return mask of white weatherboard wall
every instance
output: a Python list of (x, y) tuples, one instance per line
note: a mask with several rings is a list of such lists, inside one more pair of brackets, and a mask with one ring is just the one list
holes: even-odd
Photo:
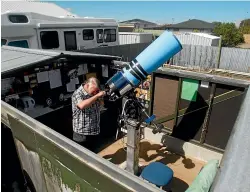
[(210, 46), (218, 46), (219, 44), (220, 37), (215, 36), (203, 33), (175, 33), (176, 38), (177, 37), (181, 44), (195, 45)]
[(119, 35), (119, 41), (120, 45), (127, 44), (144, 43), (152, 42), (153, 38), (153, 34), (151, 33), (134, 33), (120, 32)]

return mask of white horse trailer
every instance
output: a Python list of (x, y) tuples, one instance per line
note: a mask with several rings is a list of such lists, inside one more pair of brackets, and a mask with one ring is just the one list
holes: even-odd
[(1, 28), (2, 32), (1, 41), (1, 45), (5, 45), (18, 47), (38, 49), (53, 49), (71, 51), (97, 47), (110, 46), (119, 44), (118, 23), (113, 19), (85, 18), (72, 18), (62, 17), (64, 18), (48, 16), (31, 12), (6, 12), (1, 15)]

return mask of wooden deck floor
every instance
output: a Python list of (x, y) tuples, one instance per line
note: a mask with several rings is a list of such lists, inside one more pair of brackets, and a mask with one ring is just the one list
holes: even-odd
[[(165, 164), (169, 166), (174, 172), (174, 178), (171, 185), (173, 192), (184, 192), (193, 181), (199, 172), (202, 167), (205, 163), (194, 159), (178, 155), (173, 153), (166, 150), (164, 146), (157, 144), (155, 144), (147, 140), (142, 140), (140, 144), (140, 151), (139, 155), (140, 157), (139, 162), (140, 166), (144, 167), (151, 162), (157, 161)], [(120, 139), (115, 142), (104, 149), (98, 153), (99, 155), (113, 163), (121, 167), (124, 165), (126, 158), (126, 139)]]

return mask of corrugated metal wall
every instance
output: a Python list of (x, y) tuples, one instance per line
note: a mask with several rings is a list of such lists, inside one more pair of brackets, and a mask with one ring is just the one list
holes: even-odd
[(176, 36), (181, 43), (181, 44), (196, 45), (211, 46), (212, 44), (212, 39), (210, 38), (208, 38), (196, 35), (190, 34), (189, 33), (185, 34), (181, 33), (183, 34), (176, 34)]
[(129, 44), (141, 43), (145, 43), (152, 42), (153, 38), (153, 35), (152, 34), (144, 33), (119, 33), (119, 41), (120, 45)]
[[(197, 35), (199, 34), (185, 33), (176, 33), (175, 35), (179, 40), (182, 43), (180, 44), (194, 45), (211, 46), (218, 46), (219, 44), (219, 38), (213, 38), (205, 36)], [(206, 35), (205, 33), (204, 35)]]
[(140, 36), (138, 35), (124, 34), (120, 34), (119, 32), (119, 41), (120, 45), (126, 44), (130, 44), (139, 43), (140, 39)]

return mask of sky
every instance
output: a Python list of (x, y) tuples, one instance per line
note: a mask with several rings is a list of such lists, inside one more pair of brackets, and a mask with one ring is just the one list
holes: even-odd
[(61, 7), (68, 9), (73, 13), (79, 16), (92, 17), (113, 18), (118, 21), (122, 21), (136, 18), (158, 23), (161, 24), (169, 24), (181, 22), (190, 19), (198, 19), (210, 22), (216, 21), (227, 22), (238, 22), (243, 19), (250, 18), (250, 1), (227, 1), (212, 1), (208, 2), (204, 1), (91, 1), (53, 1)]

